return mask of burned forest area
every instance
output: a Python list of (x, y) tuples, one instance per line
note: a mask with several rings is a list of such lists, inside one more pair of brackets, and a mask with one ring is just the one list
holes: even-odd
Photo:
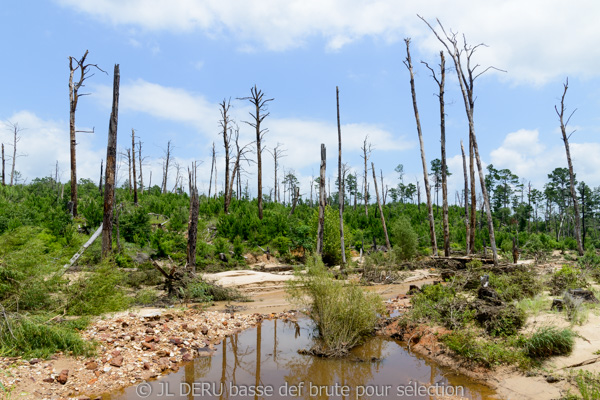
[[(0, 397), (8, 399), (141, 399), (140, 387), (154, 388), (193, 367), (196, 381), (216, 368), (208, 359), (223, 364), (221, 384), (235, 382), (236, 366), (253, 371), (241, 397), (282, 398), (281, 385), (296, 384), (296, 397), (313, 398), (311, 370), (331, 368), (331, 376), (319, 384), (326, 398), (398, 398), (400, 385), (389, 392), (375, 371), (393, 361), (372, 343), (402, 349), (405, 358), (423, 359), (432, 372), (424, 387), (431, 388), (443, 377), (446, 386), (465, 387), (466, 394), (418, 394), (428, 399), (600, 399), (600, 187), (592, 187), (577, 176), (578, 154), (569, 146), (576, 118), (568, 78), (556, 89), (553, 116), (565, 162), (549, 170), (542, 186), (506, 168), (496, 168), (487, 157), (475, 107), (480, 85), (488, 74), (507, 73), (496, 66), (482, 67), (476, 61), (481, 45), (431, 19), (418, 17), (440, 49), (427, 62), (410, 57), (419, 38), (407, 39), (394, 49), (403, 53), (397, 72), (406, 90), (398, 95), (408, 105), (411, 119), (404, 122), (421, 160), (410, 166), (400, 161), (392, 172), (379, 156), (387, 144), (373, 140), (366, 130), (362, 136), (357, 166), (346, 157), (343, 87), (330, 88), (332, 139), (311, 145), (314, 170), (308, 181), (285, 164), (295, 150), (274, 127), (272, 112), (281, 101), (259, 85), (249, 84), (247, 92), (228, 94), (216, 107), (211, 150), (184, 165), (176, 153), (191, 145), (168, 138), (160, 143), (161, 159), (149, 158), (152, 144), (145, 131), (119, 123), (119, 111), (134, 109), (131, 96), (120, 93), (130, 80), (127, 67), (96, 64), (94, 50), (69, 58), (63, 74), (69, 88), (69, 138), (60, 139), (70, 158), (68, 175), (59, 170), (59, 161), (49, 176), (25, 177), (18, 171), (31, 161), (21, 144), (30, 132), (17, 119), (5, 123), (9, 140), (2, 144), (2, 182), (0, 188)], [(112, 81), (103, 98), (109, 132), (92, 180), (77, 170), (91, 162), (78, 154), (84, 135), (105, 135), (78, 123), (81, 109), (89, 106), (99, 77)], [(292, 341), (267, 338), (284, 327), (311, 334), (292, 354), (304, 363), (280, 365), (294, 377), (271, 382), (266, 364)], [(445, 133), (449, 113), (460, 113), (465, 142)], [(246, 350), (255, 356), (246, 365), (238, 348), (252, 333), (257, 338)], [(436, 117), (418, 112), (425, 102), (435, 102)], [(446, 148), (463, 150), (451, 163)], [(424, 92), (425, 81), (436, 89), (434, 96)], [(241, 390), (229, 385), (228, 399)], [(449, 108), (447, 91), (454, 92)], [(228, 362), (234, 362), (230, 380)]]

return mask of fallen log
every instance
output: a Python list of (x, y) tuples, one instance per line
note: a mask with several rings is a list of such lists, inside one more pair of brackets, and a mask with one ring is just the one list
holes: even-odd
[(68, 263), (63, 266), (63, 273), (64, 273), (75, 264), (75, 263), (89, 246), (94, 243), (95, 240), (100, 236), (102, 232), (103, 224), (101, 223), (99, 227), (86, 243), (82, 246), (76, 254), (70, 259), (69, 263)]

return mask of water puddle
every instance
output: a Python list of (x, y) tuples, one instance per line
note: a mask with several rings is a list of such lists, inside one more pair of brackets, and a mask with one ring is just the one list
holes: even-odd
[(182, 366), (178, 372), (163, 376), (159, 379), (128, 388), (102, 396), (102, 400), (177, 399), (284, 399), (288, 398), (303, 399), (437, 399), (447, 395), (447, 399), (467, 398), (481, 400), (496, 399), (492, 390), (409, 352), (396, 341), (388, 338), (375, 337), (353, 351), (353, 356), (348, 359), (327, 359), (296, 353), (300, 349), (311, 348), (313, 330), (309, 320), (305, 318), (296, 323), (273, 320), (266, 320), (256, 327), (225, 339), (212, 357), (200, 357)]

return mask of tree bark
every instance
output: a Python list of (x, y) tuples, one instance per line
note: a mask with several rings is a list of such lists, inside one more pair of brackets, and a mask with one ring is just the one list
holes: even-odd
[(102, 238), (102, 258), (107, 257), (112, 251), (112, 226), (115, 191), (116, 152), (118, 116), (120, 73), (119, 64), (115, 64), (114, 69), (113, 94), (112, 109), (110, 117), (108, 136), (106, 173), (104, 203), (103, 231)]
[(410, 75), (411, 95), (412, 93), (413, 106), (416, 122), (418, 135), (419, 139), (423, 171), (425, 188), (427, 202), (428, 214), (432, 252), (434, 256), (438, 256), (437, 247), (437, 241), (435, 231), (435, 225), (431, 197), (430, 187), (428, 177), (427, 163), (426, 159), (421, 127), (417, 103), (413, 69), (411, 60), (409, 47), (410, 43), (410, 39), (405, 39), (407, 53), (407, 57), (404, 62), (409, 71)]
[(5, 159), (4, 144), (1, 145), (2, 151), (2, 186), (4, 186), (6, 185), (5, 176)]
[(103, 160), (101, 160), (100, 176), (99, 185), (99, 193), (102, 198), (103, 190), (102, 192), (103, 187), (102, 183), (103, 177)]
[(341, 125), (340, 121), (339, 100), (339, 89), (336, 85), (336, 94), (337, 116), (338, 140), (338, 188), (339, 210), (339, 218), (340, 240), (341, 245), (342, 265), (342, 269), (346, 264), (345, 246), (344, 237), (343, 215), (344, 201), (344, 187), (342, 173), (342, 146)]
[(467, 169), (466, 158), (463, 143), (461, 139), (461, 149), (463, 162), (464, 180), (464, 198), (465, 220), (465, 224), (466, 234), (465, 238), (466, 244), (466, 255), (469, 255), (471, 251), (470, 242), (470, 235), (469, 212), (469, 181), (467, 173)]
[(388, 234), (382, 207), (380, 200), (377, 184), (376, 174), (374, 166), (374, 164), (372, 161), (372, 169), (373, 175), (374, 187), (376, 194), (376, 199), (379, 211), (383, 229), (385, 234), (386, 246), (388, 250), (391, 250), (391, 247)]
[(363, 197), (365, 212), (365, 216), (368, 217), (368, 200), (367, 169), (367, 163), (369, 156), (371, 152), (371, 146), (370, 142), (367, 146), (367, 140), (368, 136), (366, 136), (364, 140), (362, 149), (363, 151), (363, 155), (362, 157), (364, 161), (364, 199)]
[(196, 185), (196, 164), (192, 163), (192, 169), (189, 173), (190, 189), (191, 194), (190, 201), (190, 213), (188, 227), (187, 259), (187, 264), (186, 269), (193, 273), (196, 273), (196, 254), (197, 234), (199, 207), (199, 200), (198, 191)]
[(138, 204), (137, 178), (136, 173), (136, 168), (135, 147), (135, 132), (133, 128), (132, 130), (132, 146), (131, 150), (132, 154), (131, 156), (132, 158), (133, 186), (134, 200), (134, 204)]
[(229, 128), (228, 125), (230, 121), (230, 118), (228, 114), (230, 108), (230, 104), (224, 100), (220, 103), (220, 107), (221, 119), (220, 124), (222, 128), (222, 133), (225, 152), (225, 170), (224, 205), (224, 211), (227, 215), (228, 211), (229, 205), (228, 199), (231, 197), (228, 194), (229, 187), (230, 163), (230, 140), (231, 136), (229, 132)]
[(318, 222), (317, 243), (317, 247), (316, 251), (321, 256), (323, 249), (324, 220), (325, 202), (325, 184), (326, 162), (326, 149), (325, 144), (321, 144), (321, 159), (320, 168), (319, 191), (319, 207)]
[(144, 185), (143, 177), (142, 160), (142, 142), (138, 140), (138, 150), (139, 170), (139, 174), (141, 194), (143, 194), (145, 188)]
[(212, 147), (212, 151), (211, 168), (211, 172), (209, 182), (208, 200), (209, 199), (211, 198), (212, 185), (212, 181), (214, 169), (215, 161), (215, 146), (213, 141)]
[(165, 161), (163, 173), (162, 192), (163, 194), (168, 192), (167, 191), (167, 186), (168, 174), (171, 155), (171, 142), (169, 139), (165, 156)]
[(564, 102), (568, 87), (568, 77), (564, 85), (564, 90), (561, 99), (560, 110), (555, 105), (555, 109), (559, 117), (560, 121), (562, 137), (565, 147), (568, 165), (570, 184), (570, 193), (572, 198), (575, 217), (575, 224), (574, 233), (577, 243), (577, 247), (579, 256), (584, 256), (584, 246), (581, 237), (581, 224), (578, 201), (575, 189), (575, 175), (573, 169), (572, 160), (570, 152), (569, 139), (569, 135), (567, 135), (566, 128), (573, 113), (572, 112), (565, 122), (564, 117), (565, 107)]

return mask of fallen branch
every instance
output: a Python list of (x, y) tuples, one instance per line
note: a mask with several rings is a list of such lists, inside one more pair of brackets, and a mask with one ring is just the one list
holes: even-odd
[(96, 231), (90, 238), (79, 250), (70, 260), (68, 264), (65, 264), (63, 268), (64, 268), (63, 273), (64, 273), (70, 268), (74, 265), (74, 264), (81, 256), (88, 247), (100, 236), (102, 232), (103, 224), (101, 223), (99, 227)]
[(600, 357), (595, 357), (597, 358), (590, 359), (574, 364), (563, 367), (560, 369), (565, 369), (570, 368), (579, 367), (592, 364), (597, 362), (600, 361)]

